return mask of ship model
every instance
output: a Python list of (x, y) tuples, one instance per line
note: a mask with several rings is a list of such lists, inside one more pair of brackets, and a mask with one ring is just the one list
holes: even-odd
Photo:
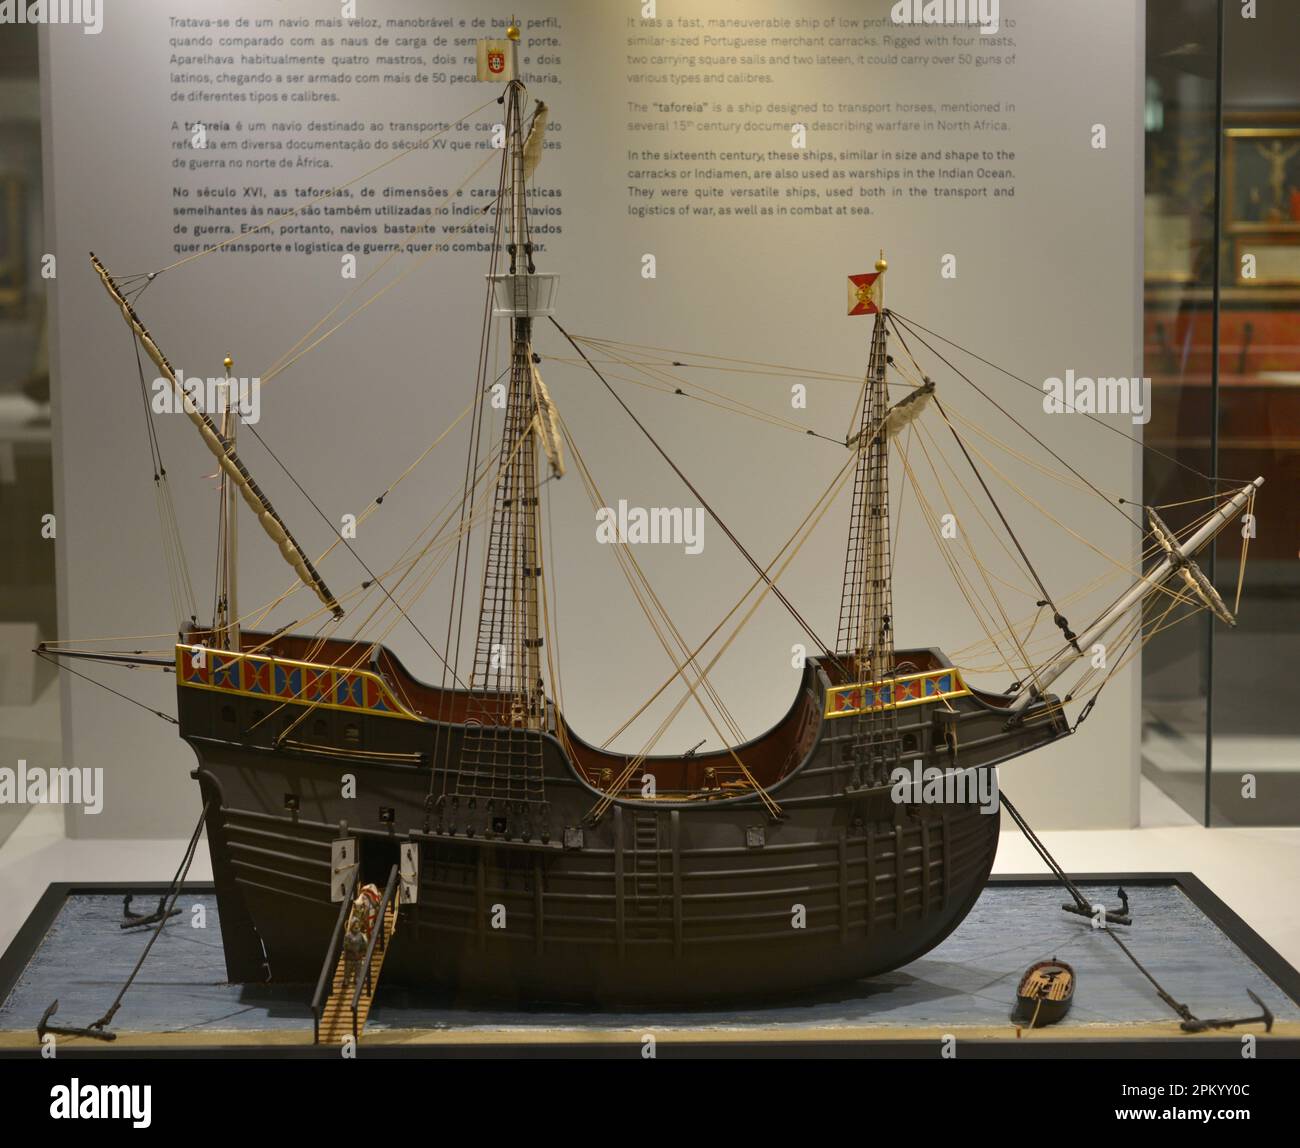
[[(963, 441), (931, 376), (905, 370), (912, 346), (884, 301), (886, 262), (850, 280), (850, 311), (873, 322), (865, 371), (838, 478), (804, 522), (808, 532), (826, 518), (846, 528), (844, 574), (835, 639), (820, 638), (780, 578), (803, 533), (769, 563), (754, 558), (666, 449), (651, 441), (753, 568), (751, 591), (704, 642), (660, 628), (674, 669), (662, 688), (709, 713), (723, 749), (654, 755), (662, 726), (641, 753), (618, 752), (583, 739), (559, 707), (541, 501), (548, 479), (584, 466), (542, 378), (534, 342), (543, 326), (613, 393), (635, 433), (650, 436), (602, 371), (595, 343), (569, 335), (553, 314), (555, 277), (536, 270), (528, 207), (529, 180), (541, 154), (546, 107), (530, 102), (517, 68), (518, 29), (510, 37), (479, 52), (488, 75), (506, 78), (502, 151), (488, 283), (492, 324), (510, 344), (503, 420), (495, 443), (485, 441), (495, 381), (482, 365), (474, 386), (463, 487), (416, 554), (436, 545), (454, 581), (437, 683), (418, 680), (373, 632), (372, 618), (407, 614), (422, 567), (413, 559), (336, 597), (320, 573), (327, 554), (338, 568), (342, 538), (313, 561), (239, 457), (236, 414), (214, 417), (190, 399), (134, 306), (155, 275), (118, 279), (96, 258), (94, 271), (218, 462), (225, 513), (218, 546), (219, 582), (211, 624), (185, 626), (167, 655), (52, 644), (47, 653), (175, 672), (179, 734), (193, 750), (230, 981), (317, 984), (317, 1007), (343, 954), (345, 931), (360, 954), (351, 908), (364, 888), (384, 982), (446, 989), (466, 999), (659, 1006), (782, 996), (877, 975), (913, 961), (945, 939), (975, 905), (993, 866), (1001, 820), (982, 801), (998, 765), (1067, 738), (1096, 699), (1097, 683), (1058, 685), (1073, 670), (1090, 676), (1089, 650), (1102, 640), (1136, 647), (1174, 611), (1233, 617), (1193, 557), (1251, 506), (1259, 480), (1211, 493), (1200, 515), (1176, 531), (1152, 508), (1121, 507), (1144, 537), (1144, 562), (1105, 609), (1076, 632), (1042, 583), (1033, 627), (1008, 625), (1007, 643), (1026, 657), (1008, 688), (978, 688), (941, 649), (895, 641), (889, 472), (903, 434), (927, 420)], [(790, 708), (761, 736), (734, 743), (708, 674), (759, 602), (778, 601), (809, 636), (809, 652)], [(253, 627), (236, 603), (240, 503), (278, 547), (316, 612), (288, 628)], [(918, 765), (947, 784), (944, 800), (898, 784), (898, 771)], [(1003, 525), (1011, 529), (970, 453), (962, 450)], [(370, 964), (345, 984), (372, 992)], [(612, 547), (635, 581), (631, 547)]]

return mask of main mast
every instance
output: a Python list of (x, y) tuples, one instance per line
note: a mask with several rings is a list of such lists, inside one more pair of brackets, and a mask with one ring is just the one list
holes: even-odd
[(537, 444), (534, 423), (537, 407), (533, 384), (532, 315), (534, 260), (528, 228), (523, 148), (522, 107), (524, 87), (517, 74), (518, 28), (510, 27), (513, 75), (507, 90), (507, 120), (508, 274), (493, 284), (498, 293), (496, 312), (508, 315), (511, 326), (510, 373), (479, 618), (478, 635), (471, 687), (496, 694), (502, 704), (499, 719), (505, 724), (539, 730), (545, 727), (545, 694), (540, 672), (542, 640), (538, 596), (541, 557), (538, 530)]
[[(486, 833), (525, 838), (545, 830), (541, 735), (548, 725), (545, 685), (541, 673), (543, 638), (539, 604), (542, 557), (539, 533), (538, 429), (549, 416), (549, 404), (537, 374), (531, 340), (534, 316), (548, 313), (553, 277), (536, 275), (527, 214), (525, 144), (522, 119), (526, 90), (518, 74), (518, 27), (508, 30), (510, 79), (506, 94), (506, 169), (502, 210), (507, 212), (508, 273), (493, 275), (494, 315), (509, 318), (511, 337), (510, 371), (489, 528), (466, 730), (456, 788), (457, 798), (488, 800)], [(540, 103), (533, 127), (539, 131), (546, 118)]]
[[(886, 315), (883, 306), (883, 276), (888, 267), (882, 252), (874, 276), (854, 277), (858, 285), (857, 304), (850, 314), (876, 314), (857, 432), (849, 440), (858, 453), (854, 482), (837, 642), (839, 659), (849, 675), (846, 683), (883, 683), (895, 673), (892, 613), (892, 577), (889, 528), (888, 437), (885, 428), (889, 405), (887, 382)], [(880, 784), (898, 762), (897, 720), (891, 692), (885, 687), (876, 690), (871, 704), (855, 717), (852, 750), (856, 785)]]

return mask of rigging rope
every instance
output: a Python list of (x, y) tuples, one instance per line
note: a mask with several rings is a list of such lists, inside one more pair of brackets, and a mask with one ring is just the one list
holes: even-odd
[[(159, 517), (162, 549), (170, 596), (178, 631), (182, 629), (187, 616), (193, 621), (197, 611), (192, 581), (187, 562), (156, 428), (154, 424), (139, 342), (132, 331), (131, 340), (136, 362), (152, 466), (156, 509)], [(136, 297), (144, 292), (142, 287)]]
[(551, 322), (571, 344), (641, 432), (702, 505), (753, 569), (765, 580), (774, 595), (817, 646), (839, 663), (832, 646), (819, 637), (782, 591), (771, 582), (758, 563), (690, 480), (681, 470), (608, 382), (600, 371), (588, 358), (585, 352), (552, 315)]
[[(975, 594), (966, 577), (942, 539), (938, 522), (938, 516), (927, 499), (906, 455), (901, 455), (905, 472), (916, 495), (922, 514), (922, 518), (930, 532), (937, 550), (948, 567), (956, 585), (987, 638), (1008, 671), (1015, 673), (1009, 656), (1004, 653), (994, 632), (989, 628), (993, 621), (990, 616), (986, 622), (985, 613), (987, 609)], [(924, 445), (918, 436), (918, 443), (925, 454)], [(1010, 635), (1013, 641), (1018, 641), (1013, 631)], [(933, 463), (926, 454), (933, 470)]]
[(1133, 519), (1123, 508), (1115, 503), (1089, 480), (1035, 435), (982, 388), (940, 353), (927, 341), (914, 330), (920, 324), (913, 324), (892, 310), (888, 313), (895, 320), (902, 323), (915, 338), (959, 377), (968, 384), (1012, 422), (1082, 481), (1109, 506), (1128, 520), (1142, 530), (1142, 523)]
[[(407, 478), (473, 409), (472, 403), (462, 411), (412, 463), (375, 498), (368, 505), (357, 517), (356, 523), (358, 527), (380, 509), (389, 495)], [(250, 624), (252, 628), (258, 628), (264, 619), (278, 606), (303, 588), (302, 581), (295, 579), (282, 593), (268, 603), (251, 611), (240, 620), (241, 625)], [(342, 539), (337, 537), (316, 559), (317, 566), (342, 543)], [(408, 546), (404, 555), (411, 550), (442, 513), (441, 509)], [(359, 589), (365, 589), (364, 583), (339, 597), (340, 602), (346, 600)], [(326, 612), (322, 607), (308, 615), (308, 620)], [(400, 563), (400, 559), (385, 574), (392, 573)], [(444, 505), (443, 510), (450, 504), (450, 497)]]
[(137, 706), (173, 725), (179, 725), (177, 719), (161, 711), (155, 709), (80, 672), (73, 669), (65, 664), (50, 657), (43, 651), (38, 649), (34, 651), (41, 658), (65, 672), (69, 673)]
[[(1005, 807), (1030, 844), (1065, 888), (1083, 914), (1091, 918), (1094, 912), (1094, 908), (1048, 850), (1021, 814), (1002, 791), (999, 796), (1000, 804)], [(1194, 1020), (1191, 1010), (1170, 995), (1111, 928), (1102, 925), (1101, 930), (1113, 940), (1138, 971), (1150, 982), (1161, 1000), (1165, 1003), (1184, 1021)]]
[[(616, 365), (632, 367), (652, 380), (658, 380), (660, 385), (629, 375), (609, 372), (609, 376), (664, 394), (670, 394), (696, 401), (731, 414), (737, 414), (806, 436), (818, 438), (839, 446), (845, 445), (843, 438), (825, 434), (803, 426), (794, 420), (773, 414), (739, 400), (722, 392), (693, 383), (688, 384), (655, 364), (638, 364), (605, 347), (605, 351)], [(581, 359), (552, 358), (556, 361), (583, 366), (589, 365)], [(600, 340), (575, 337), (579, 342), (602, 347)], [(685, 386), (691, 386), (702, 394), (692, 394)]]
[(126, 994), (132, 986), (149, 954), (171, 915), (195, 856), (205, 820), (211, 804), (210, 800), (205, 802), (181, 863), (164, 896), (171, 895), (171, 900), (160, 918), (136, 964), (110, 1006), (100, 1019), (92, 1023), (90, 1028), (101, 1030), (108, 1026), (119, 1009)]
[[(774, 816), (779, 815), (779, 807), (771, 799), (725, 736), (697, 691), (702, 687), (712, 702), (735, 742), (744, 742), (744, 734), (705, 671), (701, 670), (694, 654), (651, 585), (641, 566), (627, 547), (617, 546), (612, 550), (636, 599), (674, 668), (675, 676), (680, 676), (711, 727), (749, 784), (762, 798)], [(594, 508), (607, 505), (575, 443), (567, 426), (561, 424)], [(680, 652), (675, 654), (672, 646), (651, 610), (649, 603), (657, 611)], [(693, 684), (684, 672), (688, 666), (695, 671), (697, 679)]]
[[(1083, 414), (1099, 425), (1127, 439), (1142, 449), (1156, 454), (1177, 466), (1206, 481), (1239, 485), (1245, 485), (1249, 480), (1210, 476), (1154, 447), (1147, 444), (1099, 418), (1090, 412), (1082, 411), (1069, 407), (1069, 412)], [(895, 311), (891, 310), (890, 315), (908, 326), (925, 332), (1031, 389), (1041, 397), (1043, 392), (1040, 387), (994, 363), (937, 332), (933, 331), (914, 320), (910, 320)], [(949, 362), (926, 342), (926, 346), (946, 363)], [(963, 378), (967, 378), (951, 364), (947, 364)]]
[(415, 151), (426, 149), (431, 141), (459, 126), (495, 102), (494, 97), (453, 122), (431, 133), (342, 184), (337, 185), (308, 200), (287, 212), (275, 217), (256, 227), (228, 238), (204, 250), (189, 255), (150, 274), (150, 279), (213, 253), (238, 240), (243, 240), (285, 220), (292, 218), (307, 208), (344, 190)]
[[(934, 399), (935, 405), (984, 492), (1042, 595), (1042, 603), (1053, 611), (1053, 620), (1068, 641), (1078, 650), (1076, 636), (1071, 630), (1068, 622), (1057, 606), (985, 480), (951, 421), (941, 401), (936, 395)], [(891, 323), (909, 357), (915, 362), (905, 339), (897, 324)]]
[[(453, 666), (460, 664), (465, 622), (465, 609), (469, 583), (468, 575), (471, 543), (473, 483), (478, 472), (484, 425), (484, 410), (489, 372), (488, 353), (492, 346), (493, 286), (499, 270), (504, 224), (504, 199), (508, 184), (508, 147), (502, 154), (496, 194), (492, 202), (495, 211), (487, 281), (481, 317), (479, 345), (474, 384), (473, 415), (466, 452), (456, 550), (454, 559), (445, 641)], [(450, 778), (452, 739), (442, 733), (445, 716), (447, 676), (445, 666), (440, 683), (440, 693), (429, 787), (426, 797), (425, 829), (428, 830), (435, 783), (440, 767), (442, 771), (442, 796), (446, 797)], [(512, 117), (516, 103), (512, 100), (507, 107), (507, 122)], [(485, 547), (484, 561), (486, 570), (487, 551)]]
[[(761, 587), (757, 597), (744, 616), (704, 668), (705, 673), (711, 671), (756, 612), (773, 588), (774, 582), (784, 574), (806, 541), (810, 538), (854, 471), (855, 460), (850, 458), (795, 532), (768, 565), (769, 571), (786, 551), (790, 551), (772, 578), (763, 573), (741, 597), (733, 608), (695, 650), (698, 655), (755, 589)], [(684, 695), (678, 702), (651, 739), (640, 759), (635, 759), (593, 808), (590, 815), (598, 820), (613, 802), (613, 795), (626, 784), (648, 752), (688, 701)], [(606, 746), (660, 695), (678, 675), (674, 673), (637, 712), (605, 742)]]
[(434, 654), (449, 670), (457, 682), (461, 681), (453, 667), (449, 666), (444, 656), (434, 645), (415, 622), (396, 602), (387, 588), (345, 537), (335, 529), (333, 523), (320, 507), (311, 497), (284, 463), (266, 443), (253, 424), (248, 423), (247, 428), (291, 481), (329, 528), (343, 543), (347, 550), (398, 609), (406, 621)]

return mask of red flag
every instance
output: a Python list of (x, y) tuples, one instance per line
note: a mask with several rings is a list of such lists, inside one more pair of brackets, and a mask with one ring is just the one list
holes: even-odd
[(848, 276), (848, 316), (857, 316), (876, 313), (878, 311), (879, 293), (876, 283), (880, 272)]

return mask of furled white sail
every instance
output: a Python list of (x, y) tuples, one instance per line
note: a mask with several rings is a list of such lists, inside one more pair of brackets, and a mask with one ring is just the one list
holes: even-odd
[(866, 449), (881, 432), (882, 426), (886, 438), (894, 437), (916, 419), (929, 403), (935, 388), (932, 380), (927, 379), (925, 383), (911, 392), (888, 409), (883, 419), (849, 438), (845, 444), (851, 448)]
[(536, 105), (528, 134), (523, 147), (523, 173), (525, 181), (530, 180), (542, 156), (543, 142), (549, 112), (548, 105), (539, 100)]
[(536, 423), (542, 448), (550, 464), (551, 472), (554, 477), (562, 477), (565, 472), (565, 464), (560, 431), (558, 413), (535, 364), (532, 369), (533, 391), (537, 410)]

